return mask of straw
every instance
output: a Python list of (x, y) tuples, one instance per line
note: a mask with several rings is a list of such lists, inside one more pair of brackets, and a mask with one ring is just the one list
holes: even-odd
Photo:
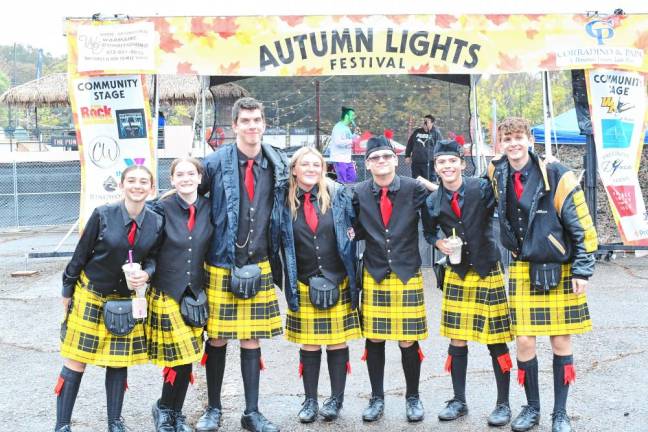
[(456, 235), (455, 228), (452, 228), (452, 236), (455, 237), (456, 237)]
[(133, 262), (132, 250), (129, 249), (128, 254), (128, 255), (129, 262), (132, 266)]

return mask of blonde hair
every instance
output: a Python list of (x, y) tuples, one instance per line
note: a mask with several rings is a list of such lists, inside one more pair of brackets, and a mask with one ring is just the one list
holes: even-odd
[(322, 155), (315, 148), (309, 147), (301, 147), (292, 157), (290, 163), (289, 189), (288, 192), (288, 203), (293, 219), (297, 219), (297, 212), (300, 205), (300, 201), (297, 197), (297, 191), (298, 187), (296, 177), (292, 172), (295, 167), (306, 155), (311, 154), (316, 156), (322, 164), (322, 174), (318, 184), (318, 200), (321, 213), (324, 215), (330, 206), (331, 200), (327, 187), (326, 168), (326, 163)]

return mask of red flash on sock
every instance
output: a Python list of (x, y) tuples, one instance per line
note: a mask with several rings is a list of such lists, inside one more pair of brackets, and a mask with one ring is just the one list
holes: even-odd
[(575, 368), (574, 368), (573, 364), (565, 364), (564, 367), (564, 384), (567, 385), (573, 384), (575, 382), (576, 378)]
[(503, 373), (507, 373), (508, 371), (509, 373), (512, 368), (512, 361), (509, 353), (507, 351), (507, 353), (500, 355), (497, 359), (499, 365), (502, 372)]
[(451, 373), (452, 363), (452, 355), (449, 354), (445, 362), (444, 368), (445, 372), (450, 373)]
[(350, 375), (351, 373), (351, 366), (350, 361), (347, 361), (346, 364), (346, 371), (347, 375)]
[(303, 375), (303, 363), (301, 362), (299, 363), (298, 372), (298, 376), (301, 378)]
[(261, 371), (266, 370), (266, 366), (264, 361), (262, 357), (260, 357), (259, 360), (259, 366)]
[(61, 394), (60, 393), (63, 387), (65, 380), (62, 376), (59, 376), (55, 387), (54, 392), (57, 396)]
[(126, 379), (124, 382), (124, 391), (127, 391), (129, 389), (128, 382)]
[(163, 377), (165, 378), (164, 382), (167, 383), (167, 382), (171, 384), (173, 387), (176, 377), (177, 373), (174, 369), (167, 367), (166, 366), (163, 370)]
[(361, 361), (365, 361), (367, 360), (368, 352), (368, 351), (365, 347), (363, 354), (361, 358)]
[(200, 362), (201, 366), (205, 367), (208, 358), (208, 354), (209, 353), (205, 352), (202, 357)]
[(524, 386), (525, 382), (525, 377), (526, 373), (524, 369), (518, 369), (517, 378), (518, 382), (520, 386)]
[(422, 350), (419, 345), (418, 351), (418, 355), (419, 361), (421, 364), (425, 358), (425, 356)]
[(192, 386), (193, 384), (194, 386), (195, 378), (193, 372), (191, 372), (189, 376), (189, 380)]

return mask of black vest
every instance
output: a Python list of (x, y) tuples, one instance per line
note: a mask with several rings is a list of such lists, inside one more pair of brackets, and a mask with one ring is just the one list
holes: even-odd
[(416, 190), (417, 180), (400, 176), (400, 189), (395, 192), (395, 197), (391, 197), (393, 210), (388, 227), (384, 227), (381, 216), (377, 198), (372, 191), (373, 180), (368, 180), (358, 184), (356, 189), (359, 205), (358, 221), (366, 232), (366, 246), (363, 257), (365, 267), (376, 282), (381, 282), (392, 270), (405, 285), (420, 270), (421, 262), (418, 244), (418, 237), (419, 209), (414, 206), (414, 194)]
[(493, 235), (492, 224), (493, 208), (487, 209), (481, 199), (479, 180), (475, 178), (463, 177), (464, 196), (460, 219), (458, 219), (452, 210), (444, 187), (439, 189), (437, 198), (441, 200), (438, 220), (441, 227), (446, 236), (451, 236), (454, 228), (455, 232), (464, 242), (462, 249), (462, 256), (460, 264), (455, 265), (449, 264), (453, 270), (463, 279), (471, 266), (482, 277), (487, 276), (500, 259), (500, 254)]
[[(538, 170), (531, 168), (528, 172), (528, 178), (523, 182), (524, 186), (524, 190), (520, 200), (518, 201), (513, 184), (512, 175), (509, 175), (507, 181), (507, 201), (509, 204), (507, 207), (506, 217), (510, 224), (516, 238), (518, 246), (517, 251), (513, 251), (516, 255), (520, 255), (521, 246), (527, 234), (529, 215), (531, 210), (532, 202), (541, 179)], [(513, 170), (508, 173), (512, 174)]]

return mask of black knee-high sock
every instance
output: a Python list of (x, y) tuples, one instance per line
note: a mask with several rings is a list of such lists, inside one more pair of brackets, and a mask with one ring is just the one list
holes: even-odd
[(468, 358), (468, 346), (460, 347), (449, 345), (448, 353), (451, 358), (451, 374), (454, 393), (454, 399), (464, 402), (466, 402), (465, 392), (466, 384), (466, 378)]
[(402, 365), (406, 382), (406, 398), (413, 396), (419, 397), (419, 387), (421, 364), (419, 357), (419, 346), (418, 342), (414, 342), (411, 346), (406, 348), (400, 346)]
[(517, 361), (518, 369), (518, 382), (524, 385), (524, 387), (528, 405), (540, 410), (539, 388), (538, 375), (538, 365), (537, 356), (532, 359), (524, 362), (519, 360)]
[(385, 341), (375, 343), (367, 339), (365, 347), (367, 355), (366, 359), (369, 376), (372, 389), (372, 396), (384, 398), (384, 383), (385, 349)]
[(167, 408), (176, 411), (181, 411), (183, 406), (187, 391), (192, 370), (192, 364), (186, 364), (169, 368), (164, 379), (162, 393), (160, 400), (160, 406), (163, 408)]
[(309, 351), (300, 349), (300, 361), (304, 388), (306, 397), (317, 400), (318, 390), (318, 385), (322, 353), (321, 349), (316, 351)]
[(561, 356), (554, 354), (553, 361), (554, 394), (554, 413), (561, 410), (566, 411), (566, 406), (569, 389), (570, 384), (575, 380), (575, 374), (573, 366), (573, 355)]
[(225, 369), (226, 359), (227, 344), (220, 347), (213, 346), (206, 342), (205, 349), (205, 355), (207, 356), (205, 364), (208, 395), (208, 403), (210, 407), (215, 408), (222, 409), (221, 402), (221, 391)]
[(56, 421), (55, 430), (70, 424), (72, 413), (79, 389), (81, 380), (84, 372), (77, 372), (63, 366), (59, 376), (58, 382), (55, 390), (58, 394), (57, 399), (57, 409), (56, 413), (57, 417)]
[(492, 364), (497, 386), (497, 404), (509, 404), (510, 372), (512, 365), (508, 347), (505, 343), (501, 343), (497, 344), (489, 344), (488, 347), (492, 360)]
[(349, 361), (349, 350), (347, 346), (345, 348), (333, 350), (327, 350), (327, 358), (328, 368), (331, 386), (331, 395), (337, 398), (341, 402), (343, 402), (345, 390), (347, 373), (347, 365)]
[(260, 382), (260, 366), (261, 348), (251, 349), (240, 348), (240, 355), (241, 371), (243, 380), (246, 404), (245, 415), (258, 410), (259, 380)]
[(108, 422), (120, 419), (121, 415), (127, 378), (127, 367), (118, 368), (106, 367), (105, 382), (107, 405), (107, 412)]

